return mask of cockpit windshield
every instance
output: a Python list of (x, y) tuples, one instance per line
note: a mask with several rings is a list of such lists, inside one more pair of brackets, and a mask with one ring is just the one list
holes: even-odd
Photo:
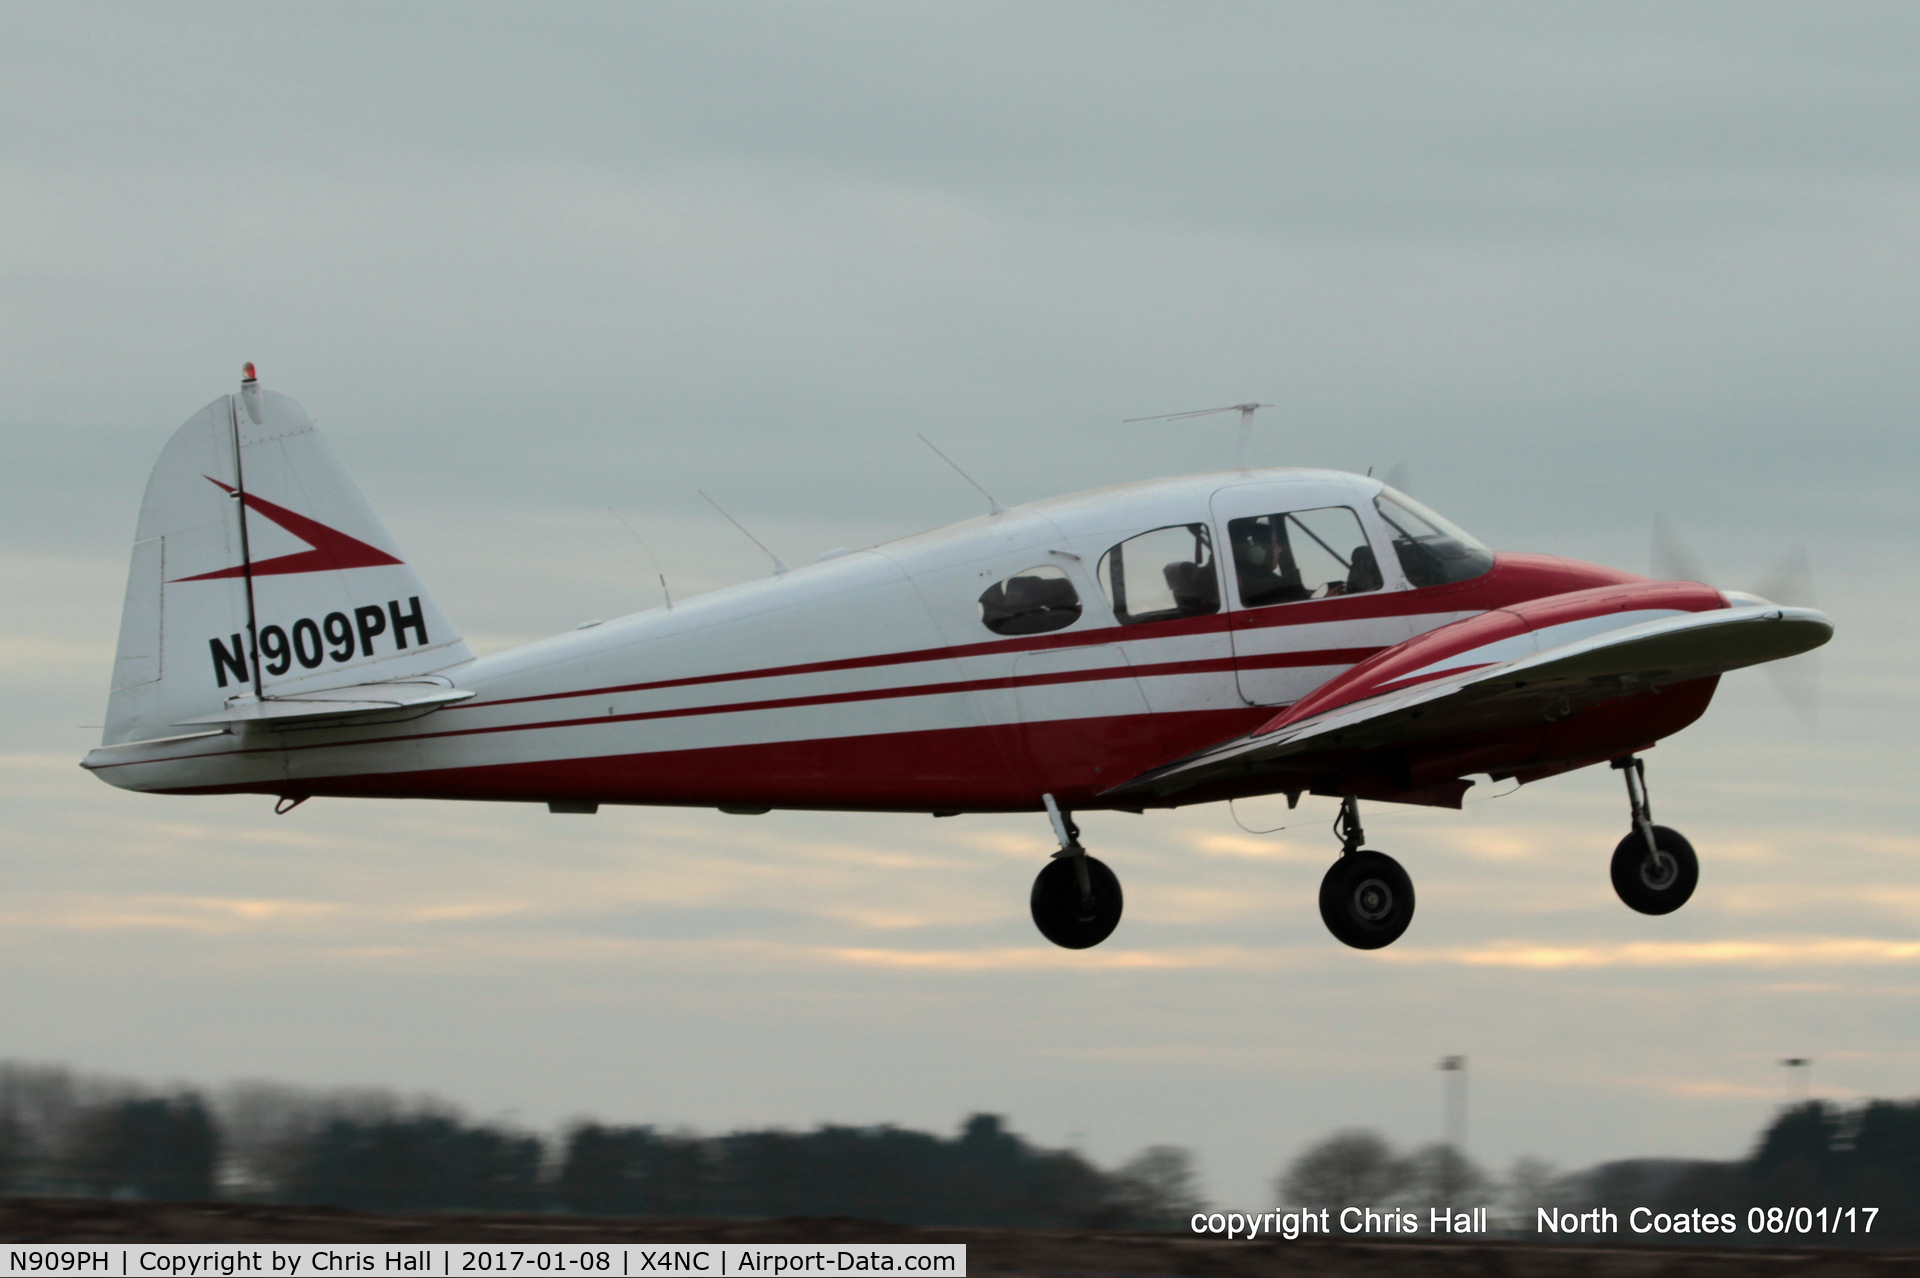
[(1463, 530), (1421, 504), (1389, 487), (1374, 500), (1376, 508), (1391, 530), (1393, 548), (1409, 583), (1416, 588), (1441, 585), (1467, 580), (1485, 574), (1495, 562), (1492, 552)]

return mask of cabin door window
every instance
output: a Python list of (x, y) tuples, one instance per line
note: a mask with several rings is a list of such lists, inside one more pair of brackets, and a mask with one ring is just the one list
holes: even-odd
[(1236, 681), (1242, 700), (1249, 704), (1278, 706), (1292, 703), (1373, 652), (1411, 638), (1409, 625), (1382, 596), (1400, 583), (1386, 580), (1369, 522), (1368, 494), (1353, 493), (1325, 484), (1245, 484), (1217, 491), (1211, 503), (1224, 532), (1232, 596), (1231, 634)]

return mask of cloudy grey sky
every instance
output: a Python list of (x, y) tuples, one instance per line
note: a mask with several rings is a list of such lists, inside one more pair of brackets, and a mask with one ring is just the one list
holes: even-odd
[[(1193, 1145), (1218, 1199), (1252, 1206), (1280, 1162), (1334, 1125), (1369, 1124), (1404, 1142), (1438, 1134), (1437, 1057), (1471, 1056), (1476, 1156), (1734, 1155), (1782, 1095), (1778, 1057), (1813, 1055), (1818, 1091), (1839, 1098), (1920, 1091), (1920, 803), (1915, 800), (1915, 406), (1920, 403), (1920, 14), (1909, 5), (1183, 5), (13, 6), (0, 12), (0, 689), (0, 1013), (8, 1056), (207, 1082), (246, 1076), (436, 1089), (484, 1114), (697, 1124), (895, 1122), (943, 1128), (977, 1108), (1106, 1160), (1159, 1140)], [(1280, 835), (1247, 835), (1224, 809), (1088, 820), (1088, 838), (1127, 882), (1127, 921), (1100, 951), (1053, 952), (1026, 919), (1027, 884), (1051, 844), (1043, 821), (628, 810), (579, 819), (514, 808), (320, 801), (276, 819), (265, 800), (150, 799), (109, 790), (74, 767), (100, 723), (127, 552), (144, 474), (170, 430), (231, 383), (245, 358), (315, 414), (452, 614), (485, 649), (657, 603), (653, 561), (608, 512), (619, 509), (684, 594), (760, 575), (765, 561), (694, 495), (711, 491), (792, 561), (974, 515), (979, 501), (912, 438), (924, 430), (1007, 502), (1231, 462), (1231, 421), (1122, 427), (1120, 418), (1259, 397), (1261, 461), (1407, 469), (1417, 493), (1494, 544), (1645, 569), (1650, 524), (1662, 510), (1731, 587), (1804, 545), (1836, 623), (1819, 730), (1809, 734), (1756, 675), (1729, 677), (1709, 718), (1649, 756), (1657, 811), (1702, 850), (1702, 888), (1679, 916), (1643, 919), (1612, 898), (1605, 861), (1625, 822), (1615, 776), (1583, 773), (1447, 814), (1377, 808), (1368, 830), (1415, 874), (1421, 914), (1400, 945), (1366, 956), (1325, 937), (1312, 894), (1335, 845), (1311, 800)], [(1248, 804), (1247, 825), (1281, 825), (1282, 805)]]

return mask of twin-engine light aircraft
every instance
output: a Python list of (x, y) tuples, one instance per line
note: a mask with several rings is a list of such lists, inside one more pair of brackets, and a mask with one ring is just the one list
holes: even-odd
[(219, 396), (174, 434), (151, 474), (138, 523), (103, 742), (83, 765), (119, 788), (167, 793), (272, 795), (282, 811), (315, 795), (545, 802), (553, 813), (592, 813), (602, 804), (700, 805), (743, 814), (793, 808), (933, 813), (1046, 812), (1060, 847), (1032, 884), (1031, 917), (1050, 942), (1083, 949), (1109, 937), (1123, 912), (1118, 878), (1082, 847), (1074, 812), (1160, 808), (1279, 793), (1339, 798), (1341, 851), (1320, 886), (1320, 914), (1336, 939), (1363, 950), (1393, 943), (1414, 915), (1413, 884), (1394, 858), (1364, 847), (1360, 800), (1459, 808), (1474, 775), (1526, 783), (1604, 762), (1624, 772), (1631, 828), (1612, 854), (1612, 883), (1627, 906), (1650, 915), (1677, 910), (1695, 889), (1698, 862), (1686, 838), (1651, 819), (1640, 753), (1702, 715), (1723, 672), (1808, 651), (1832, 635), (1824, 614), (1685, 581), (1655, 581), (1579, 561), (1489, 551), (1447, 520), (1373, 478), (1309, 468), (1241, 470), (1114, 487), (1025, 505), (477, 659), (298, 404), (259, 385), (249, 364), (238, 394)]

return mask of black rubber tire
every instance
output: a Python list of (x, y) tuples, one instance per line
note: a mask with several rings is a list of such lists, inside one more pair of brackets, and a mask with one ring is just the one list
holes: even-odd
[[(1044, 937), (1061, 948), (1085, 949), (1103, 942), (1116, 928), (1123, 910), (1123, 896), (1118, 878), (1103, 862), (1090, 856), (1052, 859), (1035, 878), (1030, 899), (1032, 919)], [(1073, 860), (1083, 859), (1088, 872), (1092, 894), (1091, 909), (1082, 901)]]
[(1393, 943), (1406, 931), (1414, 914), (1415, 896), (1410, 878), (1396, 860), (1378, 851), (1362, 850), (1341, 857), (1330, 866), (1322, 881), (1319, 900), (1322, 919), (1334, 937), (1350, 947), (1371, 951)]
[(1698, 859), (1689, 842), (1675, 830), (1655, 824), (1652, 828), (1660, 857), (1650, 855), (1640, 831), (1630, 832), (1616, 847), (1611, 862), (1611, 879), (1616, 892), (1624, 903), (1637, 912), (1650, 915), (1664, 915), (1679, 909), (1690, 898), (1698, 883)]

